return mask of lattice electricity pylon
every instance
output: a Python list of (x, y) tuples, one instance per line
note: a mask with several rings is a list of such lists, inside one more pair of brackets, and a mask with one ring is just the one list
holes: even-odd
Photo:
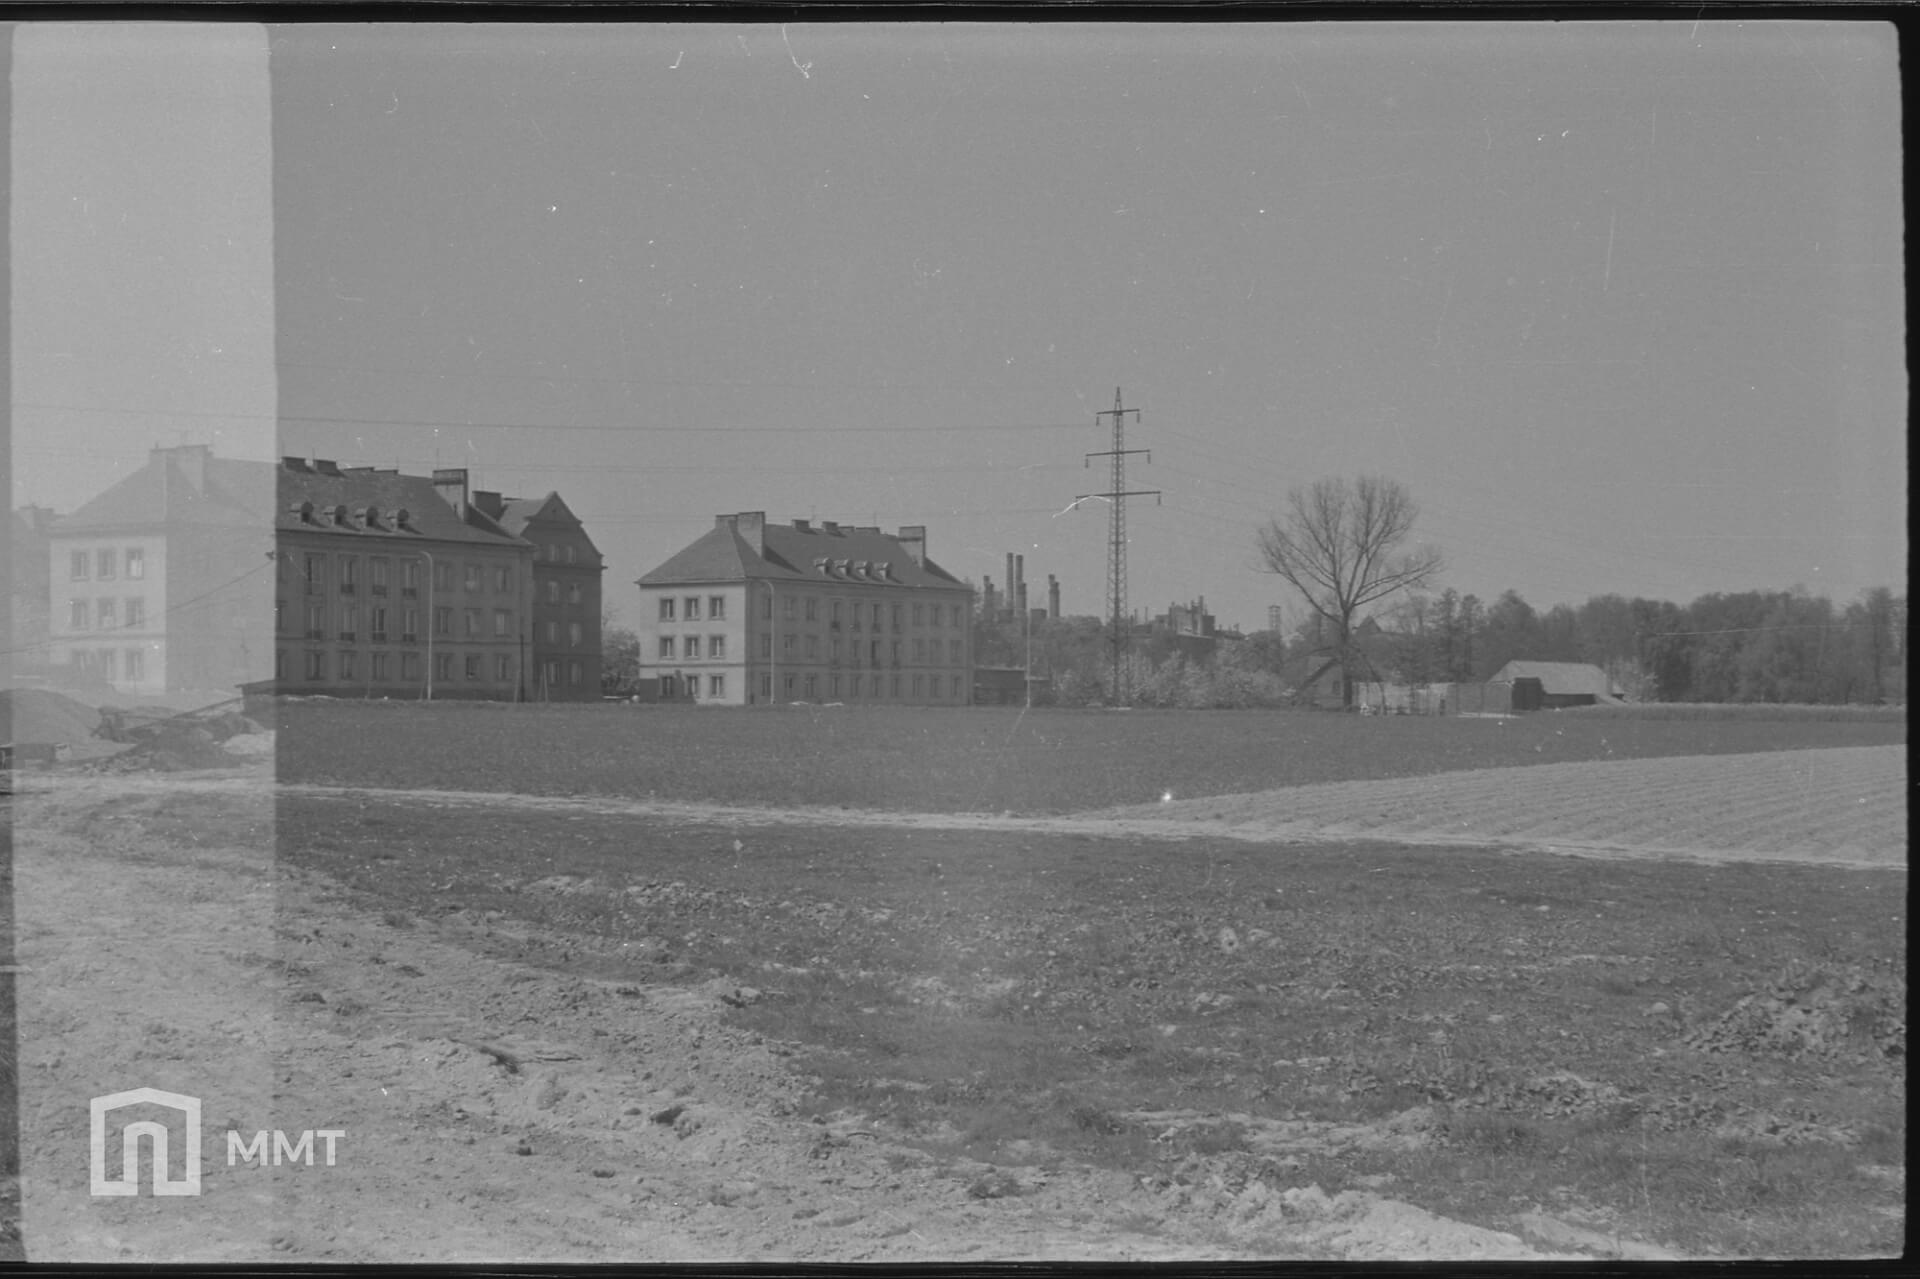
[(1126, 614), (1127, 573), (1127, 545), (1125, 499), (1130, 496), (1154, 495), (1158, 504), (1160, 490), (1125, 490), (1124, 458), (1133, 453), (1146, 454), (1150, 464), (1150, 450), (1124, 448), (1124, 416), (1130, 412), (1140, 421), (1139, 410), (1125, 410), (1122, 406), (1120, 388), (1116, 387), (1115, 410), (1096, 412), (1096, 419), (1112, 416), (1113, 448), (1107, 451), (1086, 454), (1084, 465), (1090, 466), (1092, 457), (1111, 457), (1111, 485), (1110, 492), (1078, 495), (1076, 502), (1092, 497), (1104, 498), (1110, 502), (1110, 535), (1107, 595), (1110, 633), (1109, 637), (1113, 700), (1118, 705), (1130, 705), (1130, 675), (1125, 658), (1131, 637), (1131, 626)]

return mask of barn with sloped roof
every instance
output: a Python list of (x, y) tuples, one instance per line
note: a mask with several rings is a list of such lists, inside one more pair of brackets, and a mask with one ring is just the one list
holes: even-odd
[(1518, 711), (1620, 703), (1625, 700), (1625, 692), (1602, 670), (1592, 664), (1515, 660), (1507, 663), (1486, 682), (1490, 685), (1507, 685), (1511, 690), (1511, 709)]

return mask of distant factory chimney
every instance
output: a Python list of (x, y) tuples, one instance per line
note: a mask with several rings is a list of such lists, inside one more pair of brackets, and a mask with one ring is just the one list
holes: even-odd
[(1055, 575), (1050, 573), (1048, 577), (1048, 616), (1055, 619), (1060, 618), (1060, 589), (1058, 581)]

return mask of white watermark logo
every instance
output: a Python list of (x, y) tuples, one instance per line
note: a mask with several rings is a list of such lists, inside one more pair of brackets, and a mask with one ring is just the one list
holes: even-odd
[[(137, 1196), (140, 1192), (139, 1159), (141, 1138), (150, 1140), (150, 1182), (154, 1196), (197, 1196), (201, 1194), (201, 1099), (152, 1088), (141, 1088), (92, 1098), (90, 1143), (91, 1193), (96, 1196)], [(227, 1130), (227, 1165), (245, 1164), (276, 1167), (288, 1164), (313, 1166), (317, 1141), (324, 1146), (324, 1166), (336, 1166), (337, 1142), (346, 1135), (344, 1130), (303, 1130), (293, 1137), (283, 1130), (260, 1130), (247, 1140), (238, 1130)], [(128, 1123), (121, 1130), (120, 1177), (108, 1177), (108, 1115), (117, 1109), (148, 1103), (179, 1112), (184, 1125), (182, 1176), (171, 1175), (171, 1136), (168, 1124), (149, 1119)]]
[[(201, 1105), (199, 1098), (152, 1088), (140, 1088), (93, 1098), (90, 1104), (90, 1135), (91, 1193), (95, 1196), (136, 1196), (139, 1192), (139, 1142), (143, 1136), (150, 1139), (152, 1193), (156, 1196), (198, 1196), (201, 1192), (200, 1141)], [(184, 1116), (183, 1177), (171, 1177), (169, 1163), (169, 1132), (166, 1124), (148, 1119), (128, 1124), (121, 1131), (121, 1175), (117, 1180), (107, 1175), (107, 1118), (113, 1110), (147, 1102), (178, 1111)]]

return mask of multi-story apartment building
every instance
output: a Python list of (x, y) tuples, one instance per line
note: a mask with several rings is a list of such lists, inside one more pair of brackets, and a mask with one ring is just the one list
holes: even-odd
[(517, 700), (597, 700), (601, 556), (557, 493), (540, 499), (503, 498), (497, 491), (471, 491), (465, 468), (437, 469), (430, 478), (288, 456), (279, 464), (278, 554), (275, 686), (279, 691), (336, 695)]
[(47, 647), (50, 668), (104, 681), (120, 691), (135, 694), (225, 690), (265, 675), (273, 658), (270, 636), (273, 469), (271, 464), (215, 458), (204, 444), (152, 449), (146, 465), (70, 514), (47, 525), (49, 613)]
[(539, 499), (505, 498), (495, 492), (475, 491), (471, 501), (506, 531), (533, 545), (530, 694), (536, 700), (596, 700), (600, 694), (602, 650), (603, 559), (581, 523), (556, 492)]
[(530, 546), (466, 502), (463, 471), (447, 495), (435, 479), (366, 467), (341, 467), (329, 460), (288, 457), (280, 462), (277, 535), (275, 688), (281, 692), (400, 697), (518, 699), (527, 696), (532, 585)]
[(640, 579), (641, 675), (659, 680), (663, 697), (733, 705), (797, 701), (861, 704), (966, 705), (971, 701), (970, 588), (927, 557), (925, 526), (908, 526), (889, 536), (878, 528), (796, 520), (789, 525), (768, 524), (763, 511), (717, 516), (716, 526)]

